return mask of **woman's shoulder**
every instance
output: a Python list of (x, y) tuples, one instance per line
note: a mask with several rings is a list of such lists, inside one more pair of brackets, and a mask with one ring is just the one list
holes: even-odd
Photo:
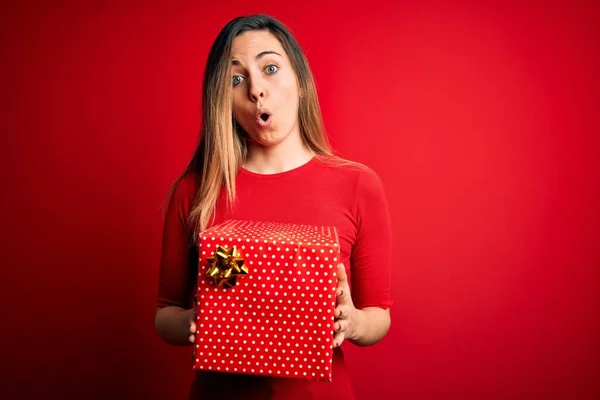
[(370, 191), (379, 191), (382, 186), (382, 182), (378, 174), (371, 168), (365, 164), (335, 156), (323, 156), (319, 155), (315, 157), (316, 161), (319, 165), (320, 173), (328, 172), (337, 178), (343, 180), (352, 186), (356, 192), (361, 192), (365, 190)]
[(193, 203), (197, 195), (200, 184), (200, 174), (196, 172), (184, 172), (172, 182), (167, 193), (166, 199), (169, 204), (189, 211), (189, 209)]
[(200, 186), (201, 178), (201, 174), (197, 172), (193, 171), (189, 171), (182, 174), (176, 181), (174, 185), (178, 190), (185, 194), (195, 194)]
[(327, 157), (319, 160), (322, 166), (322, 175), (327, 175), (326, 170), (330, 171), (333, 178), (328, 181), (334, 184), (339, 183), (336, 189), (342, 189), (346, 196), (350, 196), (353, 210), (356, 214), (359, 221), (363, 221), (367, 219), (370, 221), (385, 221), (389, 219), (388, 208), (388, 202), (386, 192), (383, 181), (374, 169), (362, 163), (339, 158)]

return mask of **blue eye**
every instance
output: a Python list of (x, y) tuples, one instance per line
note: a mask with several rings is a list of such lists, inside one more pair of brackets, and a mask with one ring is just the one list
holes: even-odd
[(273, 74), (278, 71), (278, 67), (274, 65), (271, 65), (267, 66), (266, 70), (268, 74)]
[(232, 78), (233, 85), (236, 86), (242, 82), (244, 78), (241, 76), (237, 75)]

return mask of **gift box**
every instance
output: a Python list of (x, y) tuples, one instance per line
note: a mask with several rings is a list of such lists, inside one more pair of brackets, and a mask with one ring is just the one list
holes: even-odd
[(336, 267), (340, 257), (339, 241), (335, 227), (249, 221), (231, 220), (200, 233), (198, 278), (195, 312), (197, 330), (194, 351), (193, 369), (245, 374), (305, 379), (331, 382), (332, 367), (336, 276)]

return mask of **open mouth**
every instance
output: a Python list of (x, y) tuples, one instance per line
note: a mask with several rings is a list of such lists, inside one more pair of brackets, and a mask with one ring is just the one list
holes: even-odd
[(272, 114), (267, 110), (260, 110), (261, 112), (257, 114), (257, 121), (258, 125), (265, 128), (269, 126), (272, 120)]

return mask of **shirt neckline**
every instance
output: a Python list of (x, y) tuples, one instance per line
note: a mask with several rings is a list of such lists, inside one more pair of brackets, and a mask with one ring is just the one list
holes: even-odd
[(240, 167), (239, 172), (241, 175), (245, 175), (253, 178), (265, 180), (276, 179), (287, 177), (293, 175), (308, 169), (316, 163), (316, 156), (313, 156), (310, 160), (299, 166), (289, 170), (277, 173), (269, 174), (264, 174), (253, 172), (248, 170), (243, 167)]

